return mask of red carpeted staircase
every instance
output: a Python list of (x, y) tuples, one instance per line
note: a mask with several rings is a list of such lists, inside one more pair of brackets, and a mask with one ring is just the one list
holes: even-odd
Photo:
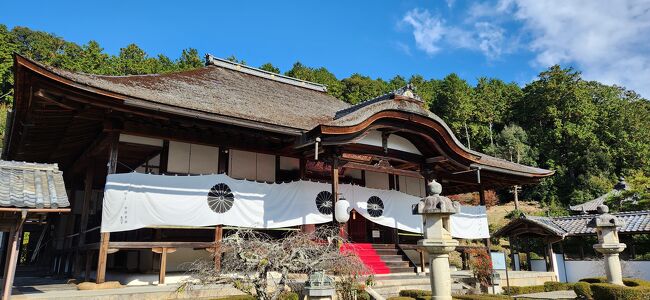
[(405, 259), (400, 250), (393, 244), (382, 244), (360, 243), (348, 243), (343, 245), (340, 251), (349, 251), (357, 254), (365, 265), (375, 274), (384, 274), (410, 272), (414, 272), (414, 267), (411, 266), (409, 261)]

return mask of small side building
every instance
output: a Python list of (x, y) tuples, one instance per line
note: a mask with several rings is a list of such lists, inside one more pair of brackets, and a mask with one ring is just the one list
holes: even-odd
[(7, 232), (8, 236), (5, 249), (6, 253), (3, 281), (3, 294), (2, 299), (9, 299), (17, 266), (19, 248), (22, 244), (24, 228), (40, 227), (41, 236), (29, 238), (37, 239), (35, 250), (27, 253), (26, 259), (33, 261), (37, 259), (46, 242), (44, 238), (51, 221), (50, 215), (70, 212), (69, 203), (62, 174), (57, 165), (8, 161), (0, 161), (0, 231)]

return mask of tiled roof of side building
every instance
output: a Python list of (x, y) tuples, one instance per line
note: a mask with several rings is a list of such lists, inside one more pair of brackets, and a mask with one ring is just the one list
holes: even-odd
[[(553, 234), (559, 237), (589, 235), (596, 235), (596, 228), (590, 227), (587, 224), (598, 215), (590, 214), (592, 215), (582, 215), (558, 217), (525, 216), (521, 218), (510, 221), (507, 225), (494, 234), (498, 236), (507, 236), (509, 231), (517, 228), (522, 223), (532, 223)], [(650, 209), (643, 211), (633, 211), (627, 212), (611, 213), (623, 222), (623, 226), (617, 230), (621, 233), (636, 234), (645, 234), (650, 233)]]
[(66, 192), (64, 183), (62, 173), (56, 164), (43, 164), (9, 161), (0, 161), (0, 207), (31, 208), (62, 208), (70, 206)]

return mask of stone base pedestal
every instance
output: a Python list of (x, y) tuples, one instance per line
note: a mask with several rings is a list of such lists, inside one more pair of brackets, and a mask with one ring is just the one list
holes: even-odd
[(451, 277), (449, 263), (449, 253), (454, 250), (458, 243), (456, 240), (436, 240), (426, 239), (418, 241), (418, 245), (426, 250), (429, 255), (429, 270), (432, 295), (431, 299), (440, 300), (452, 300), (451, 291)]
[(607, 276), (608, 283), (620, 285), (624, 285), (623, 280), (622, 271), (620, 262), (619, 253), (623, 251), (626, 247), (626, 245), (622, 243), (615, 243), (611, 244), (595, 244), (593, 247), (596, 251), (604, 255), (606, 272)]

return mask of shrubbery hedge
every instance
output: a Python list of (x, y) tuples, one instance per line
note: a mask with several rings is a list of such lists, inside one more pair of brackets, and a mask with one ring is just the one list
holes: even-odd
[(536, 293), (565, 290), (573, 290), (573, 283), (549, 282), (545, 282), (544, 285), (522, 286), (511, 286), (510, 288), (506, 287), (502, 287), (504, 294), (511, 295), (515, 295)]
[(588, 300), (590, 295), (595, 300), (607, 300), (611, 299), (624, 300), (643, 300), (650, 299), (650, 282), (639, 279), (623, 279), (625, 286), (622, 286), (606, 283), (607, 279), (603, 277), (597, 277), (595, 278), (585, 278), (580, 280), (580, 282), (587, 283), (589, 284), (588, 288), (583, 284), (577, 284), (574, 286), (574, 290), (578, 296), (583, 297)]
[(543, 285), (536, 285), (532, 286), (512, 286), (508, 288), (509, 287), (502, 287), (503, 291), (504, 294), (508, 295), (512, 295), (527, 294), (534, 293), (545, 292), (545, 286)]
[(548, 292), (553, 291), (572, 290), (574, 285), (573, 283), (553, 282), (545, 282), (544, 285), (544, 291)]
[(453, 299), (464, 300), (486, 300), (513, 299), (512, 297), (504, 295), (453, 295)]
[(416, 299), (416, 298), (421, 297), (428, 297), (432, 296), (431, 291), (421, 290), (403, 290), (399, 292), (399, 296), (404, 297), (408, 297)]
[(591, 283), (585, 282), (576, 282), (573, 287), (574, 291), (578, 297), (578, 298), (582, 299), (586, 299), (590, 300), (593, 299), (593, 295), (591, 291), (590, 284)]

